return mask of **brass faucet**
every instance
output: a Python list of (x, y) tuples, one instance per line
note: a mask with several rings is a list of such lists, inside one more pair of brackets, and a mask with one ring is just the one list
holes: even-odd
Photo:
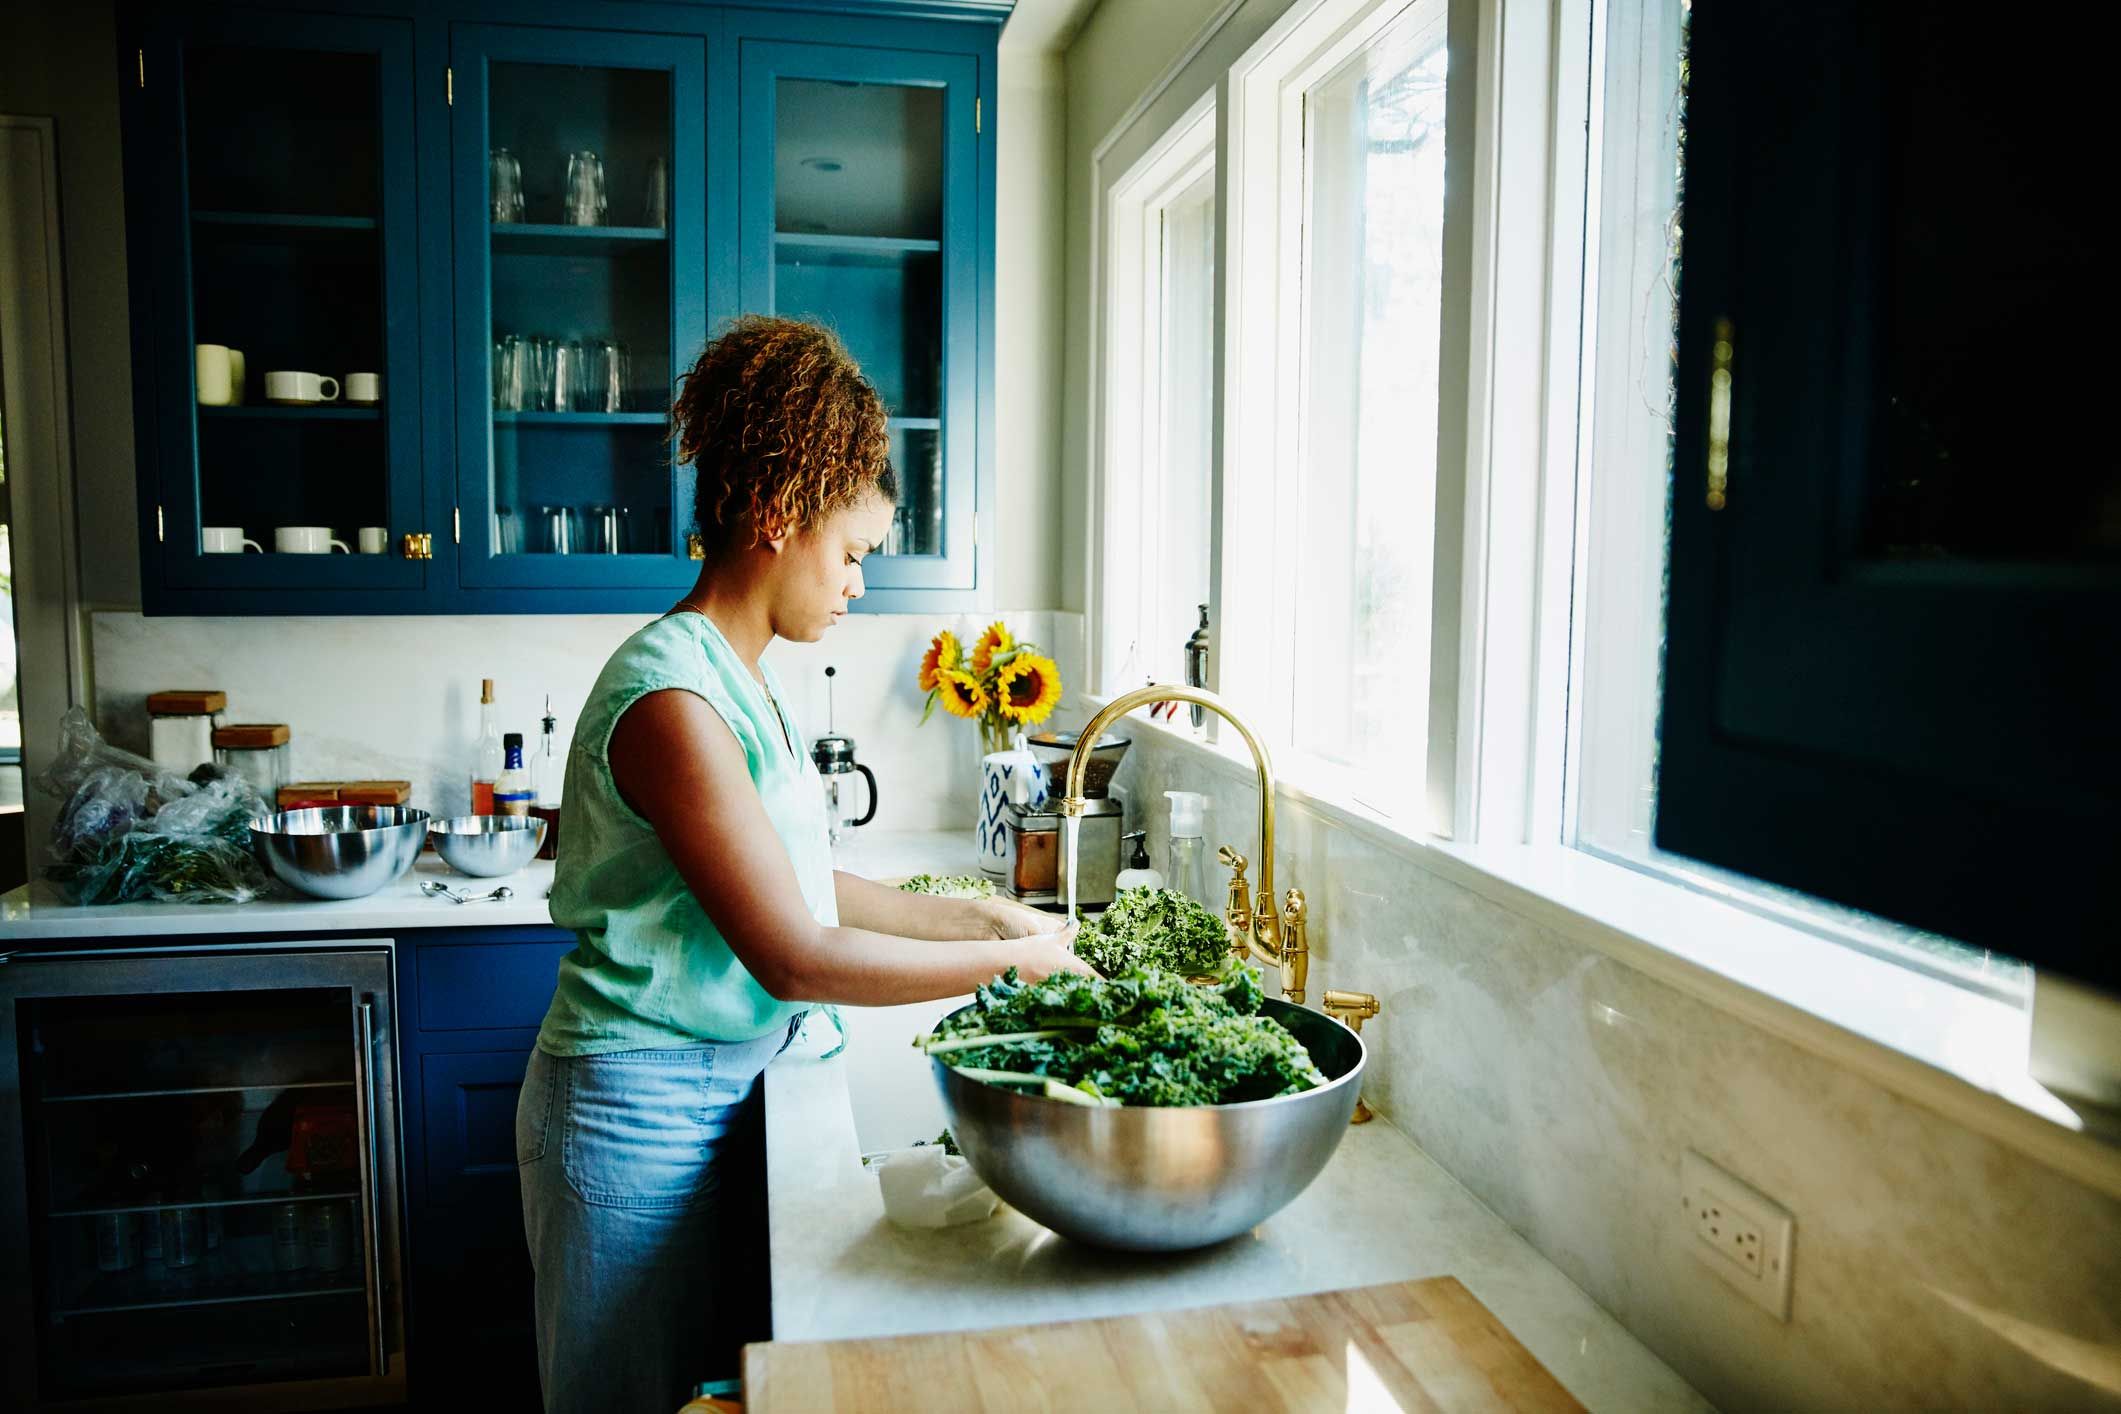
[[(1327, 989), (1322, 994), (1321, 1005), (1328, 1014), (1359, 1035), (1365, 1019), (1374, 1018), (1381, 1010), (1381, 1003), (1375, 995), (1362, 992)], [(1362, 1124), (1374, 1119), (1374, 1114), (1359, 1095), (1349, 1123)]]
[(1211, 710), (1232, 724), (1251, 751), (1259, 781), (1259, 851), (1261, 882), (1256, 901), (1251, 898), (1244, 875), (1248, 861), (1224, 845), (1217, 857), (1234, 870), (1226, 915), (1233, 932), (1233, 952), (1279, 969), (1282, 996), (1298, 1005), (1304, 1001), (1308, 967), (1306, 907), (1301, 889), (1290, 888), (1278, 909), (1274, 887), (1275, 785), (1267, 748), (1224, 700), (1208, 690), (1189, 686), (1152, 684), (1117, 697), (1100, 710), (1080, 733), (1065, 772), (1063, 793), (1055, 807), (1064, 817), (1080, 817), (1088, 803), (1081, 793), (1089, 754), (1109, 725), (1140, 706), (1166, 701), (1181, 701)]

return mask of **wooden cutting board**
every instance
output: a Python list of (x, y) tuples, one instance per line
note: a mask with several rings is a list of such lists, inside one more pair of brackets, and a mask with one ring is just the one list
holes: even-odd
[(743, 1354), (747, 1414), (857, 1414), (916, 1411), (1251, 1411), (1580, 1411), (1582, 1407), (1454, 1277), (1444, 1277), (1268, 1301), (1055, 1324), (883, 1339), (749, 1345)]

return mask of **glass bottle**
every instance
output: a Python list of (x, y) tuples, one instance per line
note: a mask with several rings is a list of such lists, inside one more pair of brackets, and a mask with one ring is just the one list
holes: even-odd
[(1216, 902), (1207, 897), (1203, 836), (1206, 797), (1198, 793), (1186, 791), (1165, 791), (1171, 805), (1169, 857), (1166, 886), (1210, 908), (1216, 908)]
[(546, 698), (538, 750), (532, 761), (531, 774), (534, 802), (529, 813), (545, 822), (545, 836), (538, 852), (538, 858), (550, 860), (556, 858), (562, 793), (564, 789), (564, 761), (557, 754), (556, 721), (548, 694)]
[(495, 813), (494, 796), (495, 784), (505, 765), (504, 746), (497, 722), (493, 679), (482, 679), (480, 706), (480, 729), (476, 747), (475, 767), (471, 774), (471, 814), (488, 815)]
[(508, 733), (503, 738), (505, 755), (503, 767), (492, 787), (492, 814), (528, 817), (534, 798), (529, 774), (524, 766), (522, 733)]

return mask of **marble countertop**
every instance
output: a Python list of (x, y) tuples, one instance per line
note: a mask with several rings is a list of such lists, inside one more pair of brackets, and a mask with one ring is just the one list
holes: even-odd
[[(512, 876), (479, 880), (458, 874), (433, 854), (423, 854), (410, 873), (366, 898), (329, 900), (273, 893), (242, 904), (184, 904), (149, 902), (83, 906), (68, 903), (56, 887), (40, 878), (0, 896), (0, 945), (29, 940), (304, 932), (396, 932), (420, 928), (551, 924), (547, 901), (555, 866), (549, 861), (537, 861)], [(515, 891), (510, 900), (461, 905), (419, 893), (419, 884), (429, 879), (443, 881), (460, 892), (483, 893), (503, 884)]]
[[(1592, 1410), (1701, 1410), (1709, 1407), (1688, 1385), (1398, 1130), (1383, 1118), (1351, 1130), (1320, 1177), (1297, 1200), (1246, 1236), (1194, 1253), (1152, 1255), (1103, 1252), (1067, 1242), (1006, 1207), (994, 1219), (940, 1232), (901, 1229), (884, 1220), (877, 1178), (858, 1162), (864, 1148), (894, 1147), (934, 1135), (942, 1114), (925, 1062), (907, 1042), (958, 1001), (882, 1009), (847, 1008), (849, 1049), (830, 1061), (821, 1058), (837, 1038), (819, 1022), (766, 1070), (773, 1323), (777, 1341), (844, 1339), (983, 1328), (1175, 1309), (1443, 1275), (1457, 1276), (1576, 1397)], [(968, 872), (971, 841), (953, 834), (867, 841), (868, 860), (843, 859), (842, 867), (879, 877), (916, 872)]]

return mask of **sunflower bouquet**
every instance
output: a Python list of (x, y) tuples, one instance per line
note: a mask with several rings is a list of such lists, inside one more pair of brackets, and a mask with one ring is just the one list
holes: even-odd
[(1060, 701), (1063, 689), (1056, 663), (1033, 643), (1018, 641), (1004, 623), (997, 621), (988, 626), (968, 653), (949, 629), (937, 634), (921, 659), (918, 682), (928, 701), (921, 720), (925, 722), (939, 703), (949, 715), (979, 723), (984, 752), (1002, 751), (1017, 730), (1042, 724)]

